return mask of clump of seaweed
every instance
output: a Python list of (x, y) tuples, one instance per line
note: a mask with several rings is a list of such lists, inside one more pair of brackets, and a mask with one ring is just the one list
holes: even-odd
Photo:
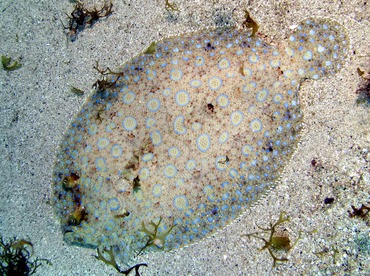
[(360, 69), (362, 68), (357, 68), (357, 72), (361, 79), (359, 87), (356, 91), (356, 93), (358, 96), (356, 102), (358, 105), (361, 104), (365, 104), (368, 106), (370, 106), (370, 70)]
[(312, 253), (318, 257), (322, 257), (326, 255), (329, 256), (331, 256), (333, 259), (333, 264), (335, 264), (338, 257), (339, 251), (336, 247), (324, 247), (323, 250), (316, 252), (314, 252)]
[(83, 90), (71, 85), (70, 88), (71, 93), (72, 93), (77, 96), (83, 96), (85, 92)]
[[(91, 86), (97, 90), (97, 92), (102, 92), (105, 90), (114, 88), (116, 84), (120, 77), (124, 76), (124, 72), (116, 72), (112, 70), (108, 67), (105, 69), (100, 69), (99, 67), (99, 63), (100, 62), (96, 61), (96, 65), (92, 68), (99, 72), (103, 78), (98, 80)], [(109, 81), (106, 79), (110, 76), (115, 77), (117, 78), (113, 81)]]
[[(115, 259), (114, 253), (113, 251), (113, 247), (109, 247), (111, 248), (109, 250), (105, 248), (101, 251), (100, 251), (98, 247), (97, 252), (97, 253), (99, 255), (94, 257), (99, 260), (104, 262), (104, 263), (113, 267), (120, 273), (126, 275), (128, 275), (131, 271), (135, 270), (135, 276), (140, 276), (139, 269), (142, 266), (148, 267), (146, 263), (140, 263), (133, 266), (125, 270), (121, 270)], [(109, 255), (109, 259), (105, 258), (103, 254), (106, 253)]]
[(245, 19), (242, 24), (242, 27), (247, 28), (247, 29), (252, 28), (252, 32), (251, 37), (255, 37), (255, 35), (258, 31), (259, 27), (258, 25), (252, 18), (247, 10), (243, 11), (245, 12), (244, 17)]
[(170, 3), (169, 0), (165, 0), (165, 8), (168, 12), (172, 12), (176, 11), (179, 12), (180, 10), (179, 11), (178, 7), (176, 3)]
[(103, 8), (98, 9), (95, 7), (91, 10), (86, 8), (84, 4), (80, 2), (77, 2), (73, 10), (70, 15), (68, 15), (69, 20), (67, 28), (65, 25), (64, 28), (69, 31), (67, 34), (71, 40), (71, 41), (75, 41), (79, 32), (83, 30), (85, 27), (90, 26), (90, 27), (100, 19), (100, 18), (107, 17), (113, 13), (112, 9), (113, 5), (112, 2), (104, 2)]
[(167, 19), (168, 21), (173, 23), (177, 21), (178, 19), (178, 14), (179, 16), (180, 11), (176, 3), (170, 2), (169, 0), (165, 0), (165, 9), (167, 12)]
[(1, 63), (4, 70), (9, 71), (13, 71), (21, 68), (23, 66), (18, 61), (14, 61), (11, 57), (9, 57), (2, 55), (1, 58)]
[[(258, 250), (261, 251), (267, 249), (269, 253), (273, 259), (273, 267), (275, 267), (278, 262), (286, 262), (289, 260), (285, 257), (279, 258), (275, 256), (274, 251), (284, 251), (286, 252), (291, 250), (299, 240), (301, 237), (302, 231), (299, 231), (299, 235), (297, 239), (292, 246), (290, 239), (287, 235), (280, 234), (276, 234), (276, 228), (282, 224), (286, 222), (290, 222), (290, 217), (286, 215), (286, 212), (281, 212), (278, 220), (274, 224), (270, 223), (270, 228), (263, 228), (257, 225), (257, 227), (263, 232), (256, 232), (248, 234), (244, 234), (243, 236), (247, 236), (249, 238), (253, 237), (261, 240), (264, 242), (264, 246)], [(265, 238), (258, 235), (265, 234), (269, 232), (269, 236), (268, 240)], [(314, 233), (317, 230), (314, 230), (308, 233)]]
[(165, 240), (167, 236), (172, 230), (175, 226), (174, 224), (165, 232), (161, 234), (160, 234), (158, 230), (160, 225), (162, 221), (162, 217), (161, 216), (157, 224), (153, 221), (150, 221), (148, 224), (154, 228), (153, 231), (149, 230), (145, 225), (143, 221), (142, 224), (142, 228), (140, 231), (146, 234), (147, 239), (148, 238), (146, 243), (137, 255), (140, 255), (147, 247), (154, 246), (162, 250), (164, 250)]
[(33, 254), (33, 245), (31, 242), (24, 239), (18, 240), (15, 238), (10, 239), (10, 241), (6, 243), (1, 235), (0, 238), (0, 275), (30, 275), (34, 274), (39, 267), (44, 263), (51, 265), (50, 261), (46, 259), (42, 259), (37, 257), (32, 261), (30, 259)]
[[(64, 191), (68, 193), (73, 199), (73, 205), (71, 205), (69, 211), (67, 215), (63, 215), (63, 219), (62, 228), (64, 233), (72, 232), (72, 227), (80, 225), (84, 221), (88, 221), (88, 213), (83, 205), (82, 201), (83, 195), (83, 191), (80, 185), (80, 176), (75, 173), (70, 173), (69, 175), (64, 177), (62, 181), (62, 186)], [(58, 193), (56, 197), (61, 198), (64, 196), (63, 193)]]
[(143, 53), (148, 55), (152, 55), (154, 54), (156, 50), (156, 46), (157, 44), (156, 42), (152, 42), (149, 46)]
[(370, 207), (366, 206), (367, 205), (362, 204), (360, 208), (356, 208), (356, 207), (352, 205), (352, 213), (351, 211), (349, 215), (352, 219), (354, 217), (358, 217), (364, 219), (366, 218), (370, 211)]
[(140, 180), (139, 176), (136, 176), (133, 180), (133, 185), (132, 183), (133, 188), (133, 192), (135, 193), (139, 191), (140, 189), (141, 191), (141, 187)]

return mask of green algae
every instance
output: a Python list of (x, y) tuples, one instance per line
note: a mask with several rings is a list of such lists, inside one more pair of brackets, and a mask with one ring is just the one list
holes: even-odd
[(8, 57), (4, 55), (2, 55), (1, 58), (1, 62), (4, 70), (8, 71), (12, 71), (20, 69), (22, 66), (22, 65), (19, 61), (15, 61), (10, 57)]

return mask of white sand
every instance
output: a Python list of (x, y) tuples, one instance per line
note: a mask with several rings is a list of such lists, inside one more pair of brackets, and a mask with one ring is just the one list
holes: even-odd
[[(348, 30), (351, 41), (350, 57), (344, 69), (337, 75), (328, 79), (306, 82), (301, 89), (301, 98), (306, 124), (302, 142), (283, 175), (281, 183), (263, 200), (230, 226), (203, 242), (173, 253), (148, 255), (137, 261), (146, 261), (149, 267), (140, 269), (143, 275), (260, 275), (271, 274), (294, 275), (303, 274), (370, 275), (370, 245), (369, 220), (351, 219), (348, 214), (352, 204), (356, 206), (369, 202), (370, 184), (370, 107), (356, 105), (356, 90), (359, 84), (358, 67), (370, 69), (370, 3), (366, 0), (343, 1), (331, 0), (295, 1), (287, 0), (237, 1), (225, 0), (203, 1), (177, 1), (181, 13), (171, 19), (164, 8), (165, 0), (145, 1), (114, 1), (114, 14), (82, 32), (75, 43), (67, 42), (61, 21), (67, 22), (64, 12), (71, 12), (73, 6), (66, 0), (29, 0), (3, 0), (0, 4), (0, 20), (1, 30), (0, 53), (22, 58), (23, 68), (13, 72), (0, 71), (0, 139), (1, 173), (0, 233), (5, 237), (27, 238), (33, 242), (36, 256), (51, 259), (53, 266), (40, 266), (37, 275), (116, 275), (115, 270), (91, 257), (96, 251), (66, 245), (63, 241), (60, 226), (50, 203), (51, 177), (56, 148), (71, 120), (84, 102), (84, 98), (70, 94), (69, 84), (88, 91), (99, 75), (92, 69), (96, 59), (104, 66), (113, 67), (126, 61), (149, 45), (153, 40), (213, 25), (222, 19), (239, 24), (243, 21), (243, 10), (247, 8), (260, 26), (260, 31), (271, 41), (282, 39), (290, 27), (307, 17), (322, 16), (332, 18), (342, 23)], [(288, 254), (289, 262), (272, 269), (272, 260), (267, 251), (257, 251), (264, 244), (259, 240), (248, 240), (243, 234), (256, 231), (255, 223), (263, 227), (275, 221), (283, 210), (291, 215), (291, 222), (285, 225), (290, 238), (295, 242), (299, 231), (317, 230), (315, 234), (305, 235)], [(335, 197), (334, 204), (323, 204), (325, 197)], [(314, 169), (310, 161), (315, 158), (321, 164)], [(329, 252), (320, 256), (312, 254), (326, 249)], [(359, 247), (361, 238), (363, 247)]]

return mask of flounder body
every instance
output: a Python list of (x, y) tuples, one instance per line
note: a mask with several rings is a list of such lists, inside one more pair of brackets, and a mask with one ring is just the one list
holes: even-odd
[(157, 43), (154, 53), (141, 55), (131, 60), (108, 78), (115, 85), (110, 88), (100, 89), (89, 98), (68, 129), (58, 152), (53, 181), (54, 200), (57, 213), (61, 220), (65, 239), (69, 243), (93, 248), (113, 246), (123, 262), (128, 263), (138, 254), (161, 250), (169, 250), (196, 242), (228, 224), (270, 189), (275, 183), (298, 143), (302, 120), (298, 96), (300, 84), (307, 78), (316, 79), (336, 73), (341, 67), (347, 54), (348, 42), (344, 31), (335, 22), (324, 20), (305, 20), (295, 30), (288, 40), (275, 47), (267, 45), (263, 40), (250, 36), (249, 32), (233, 28), (210, 30), (166, 39)]

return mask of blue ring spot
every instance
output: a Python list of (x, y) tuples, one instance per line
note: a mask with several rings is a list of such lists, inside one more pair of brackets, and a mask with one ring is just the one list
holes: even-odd
[(228, 68), (230, 65), (230, 61), (228, 59), (224, 58), (223, 58), (219, 61), (218, 66), (218, 68), (222, 70)]
[(115, 158), (119, 158), (122, 154), (122, 147), (120, 145), (116, 144), (114, 145), (113, 145), (111, 149), (111, 153), (114, 159)]
[(193, 80), (191, 81), (190, 82), (190, 86), (192, 86), (194, 88), (199, 88), (202, 84), (203, 83), (199, 80)]
[(92, 147), (89, 145), (88, 144), (85, 148), (84, 152), (87, 153), (91, 153), (92, 151)]
[(253, 64), (257, 63), (259, 60), (259, 56), (255, 54), (254, 55), (250, 55), (248, 58), (249, 62)]
[(270, 60), (270, 65), (272, 68), (276, 68), (280, 66), (280, 61), (278, 60)]
[(100, 150), (104, 149), (108, 147), (110, 142), (109, 139), (105, 138), (100, 138), (97, 143), (97, 146), (99, 150)]
[(176, 68), (174, 70), (173, 68), (170, 72), (170, 78), (172, 81), (176, 81), (176, 82), (180, 80), (182, 78), (183, 74), (183, 73), (180, 69)]
[(312, 52), (313, 51), (308, 51), (304, 53), (303, 58), (305, 60), (311, 60), (313, 55)]
[(324, 52), (325, 52), (325, 47), (320, 44), (317, 46), (317, 52), (321, 54)]
[(158, 197), (161, 196), (163, 190), (162, 186), (163, 185), (158, 184), (154, 185), (154, 186), (152, 190), (152, 194), (153, 192), (154, 197)]
[(157, 75), (155, 70), (147, 69), (146, 72), (147, 76), (147, 80), (153, 80), (156, 76)]
[(274, 95), (273, 98), (274, 103), (279, 104), (280, 104), (283, 99), (283, 98), (282, 94), (278, 93)]
[(186, 165), (186, 169), (188, 170), (192, 170), (196, 168), (196, 161), (193, 159), (191, 159), (187, 161)]
[(190, 101), (190, 96), (188, 92), (184, 90), (181, 90), (176, 93), (175, 98), (176, 104), (181, 107), (186, 106)]
[(206, 195), (208, 200), (212, 202), (216, 201), (215, 200), (215, 197), (213, 191), (213, 186), (211, 185), (206, 185), (203, 190), (204, 194)]
[(176, 175), (178, 171), (175, 165), (171, 164), (169, 164), (165, 166), (164, 170), (164, 174), (166, 177), (167, 178), (172, 178)]
[(134, 102), (136, 96), (134, 92), (133, 91), (129, 91), (128, 93), (123, 96), (123, 102), (126, 104), (130, 104)]
[(236, 55), (240, 56), (241, 55), (245, 52), (243, 51), (245, 50), (239, 49), (236, 51)]
[(147, 153), (142, 156), (142, 160), (143, 162), (147, 162), (153, 159), (154, 158), (154, 154), (152, 153)]
[(185, 134), (187, 130), (186, 129), (184, 125), (184, 116), (182, 115), (178, 115), (180, 116), (176, 117), (173, 124), (174, 124), (174, 132), (177, 134)]
[(173, 202), (174, 207), (180, 211), (182, 211), (188, 208), (188, 200), (186, 196), (184, 195), (178, 195), (174, 197)]
[(81, 157), (82, 168), (83, 167), (86, 169), (88, 165), (89, 158), (86, 156), (85, 156)]
[(243, 120), (244, 116), (244, 114), (240, 111), (239, 110), (232, 112), (232, 114), (230, 116), (230, 120), (232, 125), (235, 126), (235, 127), (240, 125)]
[(171, 89), (170, 88), (166, 88), (162, 91), (162, 95), (166, 97), (170, 96), (171, 92)]
[(251, 76), (252, 76), (253, 72), (250, 68), (244, 67), (242, 69), (242, 74), (244, 77)]
[(113, 230), (116, 225), (114, 221), (113, 220), (109, 220), (105, 225), (105, 230), (109, 231)]
[(221, 133), (218, 139), (219, 143), (222, 144), (228, 141), (229, 135), (230, 134), (226, 131), (222, 133)]
[(150, 117), (146, 118), (146, 128), (151, 128), (155, 126), (156, 124), (156, 119), (153, 117)]
[(161, 144), (162, 142), (162, 137), (161, 133), (157, 130), (152, 132), (151, 131), (150, 136), (151, 140), (154, 146), (157, 146)]
[(101, 188), (103, 184), (103, 177), (99, 176), (97, 179), (97, 182), (94, 182), (93, 186), (93, 190), (98, 193), (99, 193)]
[(122, 124), (123, 128), (127, 131), (131, 131), (135, 129), (137, 125), (137, 122), (135, 118), (131, 116), (128, 116), (123, 119)]
[(298, 73), (300, 76), (304, 76), (306, 72), (305, 69), (301, 68), (298, 69)]
[(144, 167), (140, 169), (139, 174), (140, 180), (144, 180), (148, 179), (150, 175), (150, 171), (148, 167)]
[(97, 125), (95, 124), (91, 124), (88, 129), (89, 134), (92, 135), (96, 134), (96, 133), (98, 129)]
[(223, 94), (220, 94), (216, 99), (216, 103), (222, 108), (226, 108), (229, 104), (229, 100), (227, 95)]
[(242, 148), (242, 152), (244, 156), (249, 156), (253, 153), (253, 149), (252, 146), (248, 145), (244, 145)]
[(198, 148), (201, 152), (205, 152), (209, 149), (211, 144), (211, 140), (209, 135), (204, 133), (205, 134), (201, 134), (197, 137), (196, 142)]
[(230, 48), (233, 47), (233, 43), (229, 42), (226, 46), (226, 48)]
[(98, 171), (105, 171), (106, 169), (106, 162), (105, 158), (99, 157), (100, 158), (96, 158), (95, 161), (95, 166)]
[(148, 109), (152, 112), (154, 112), (158, 111), (161, 105), (160, 101), (156, 98), (154, 98), (150, 99), (147, 103), (147, 105), (146, 105)]
[(110, 122), (106, 127), (106, 132), (110, 133), (113, 132), (113, 131), (116, 126), (114, 122)]
[(216, 76), (214, 76), (210, 78), (208, 82), (209, 88), (213, 91), (215, 91), (219, 89), (222, 85), (222, 79)]
[(200, 56), (197, 56), (195, 61), (194, 64), (196, 66), (200, 66), (204, 65), (204, 58)]
[(192, 125), (191, 129), (194, 131), (197, 131), (201, 129), (202, 125), (202, 124), (198, 122), (194, 122)]
[(239, 175), (238, 171), (235, 169), (230, 169), (229, 174), (229, 176), (233, 178), (237, 178)]
[(181, 155), (181, 152), (178, 147), (172, 146), (174, 147), (170, 147), (168, 150), (168, 154), (170, 157), (177, 158)]
[(285, 51), (288, 56), (293, 57), (294, 55), (294, 50), (291, 48), (286, 48)]
[(110, 210), (115, 211), (119, 209), (120, 208), (120, 204), (117, 198), (115, 197), (113, 198), (112, 198), (108, 201), (108, 205), (110, 209)]
[(226, 161), (227, 161), (227, 160), (226, 156), (217, 156), (215, 160), (215, 167), (220, 171), (225, 171), (227, 166), (228, 165)]
[(254, 90), (256, 88), (257, 84), (256, 82), (249, 82), (249, 83), (243, 86), (243, 92), (247, 93)]
[(78, 156), (78, 152), (75, 150), (73, 150), (70, 155), (73, 159), (76, 159)]
[(260, 132), (262, 129), (262, 122), (257, 118), (253, 119), (250, 123), (250, 127), (252, 131), (252, 132), (257, 133), (255, 132)]
[(265, 88), (257, 92), (256, 97), (257, 101), (260, 102), (264, 102), (266, 99), (269, 93), (267, 89), (265, 89)]

